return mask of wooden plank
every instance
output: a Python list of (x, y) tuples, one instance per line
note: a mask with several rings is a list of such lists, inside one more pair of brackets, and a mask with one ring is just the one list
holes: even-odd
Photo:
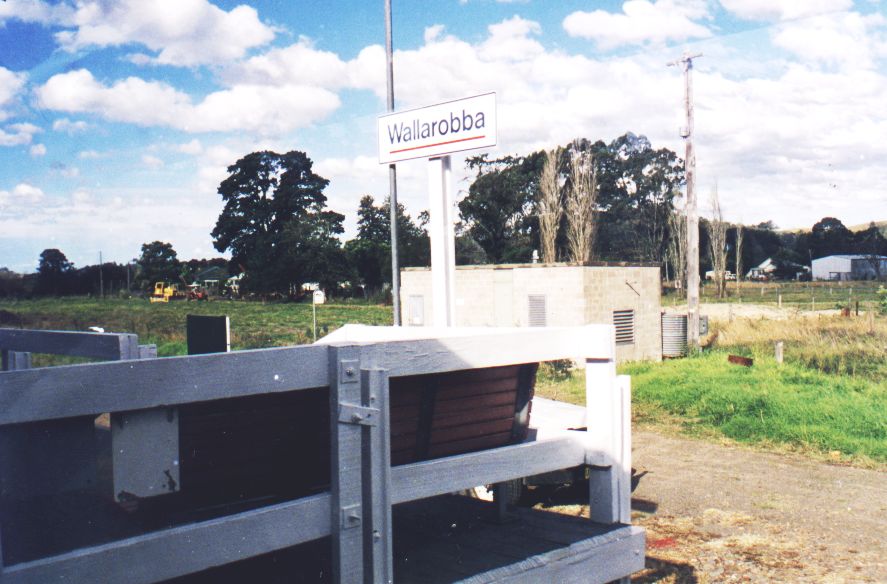
[(410, 464), (392, 468), (392, 503), (400, 503), (470, 488), (482, 484), (490, 484), (531, 475), (582, 465), (585, 459), (585, 448), (579, 441), (572, 438), (561, 438), (543, 442), (532, 442), (462, 455)]
[(43, 353), (111, 360), (126, 358), (131, 352), (130, 345), (137, 336), (133, 334), (123, 333), (105, 333), (61, 331), (28, 330), (0, 328), (0, 346), (5, 350), (36, 353)]
[(582, 327), (535, 329), (510, 329), (504, 334), (494, 329), (479, 331), (472, 337), (445, 337), (429, 340), (396, 341), (366, 345), (363, 350), (367, 364), (389, 370), (391, 377), (395, 377), (538, 362), (569, 358), (593, 358), (612, 359), (615, 348), (610, 342), (612, 335), (612, 325), (588, 325)]
[(244, 396), (322, 387), (327, 385), (327, 346), (305, 346), (254, 350), (228, 353), (118, 362), (87, 364), (0, 373), (0, 425), (6, 424), (137, 409), (143, 409)]
[(126, 582), (130, 584), (143, 584), (165, 580), (284, 548), (330, 535), (330, 495), (322, 494), (213, 520), (160, 531), (107, 544), (83, 549), (54, 557), (4, 567), (2, 577), (3, 584), (30, 584), (38, 582)]

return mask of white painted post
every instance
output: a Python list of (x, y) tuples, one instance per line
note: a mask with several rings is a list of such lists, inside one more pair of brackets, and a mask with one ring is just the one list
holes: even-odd
[(775, 359), (778, 364), (782, 364), (784, 359), (784, 341), (778, 341), (775, 346)]
[(451, 160), (449, 156), (429, 159), (429, 211), (430, 215), (429, 230), (431, 246), (432, 298), (434, 325), (442, 327), (455, 326), (455, 246), (453, 196), (451, 169)]
[[(630, 523), (630, 497), (631, 463), (630, 378), (616, 375), (615, 359), (586, 359), (586, 409), (587, 449), (604, 454), (606, 466), (591, 466), (589, 479), (590, 517), (592, 521), (605, 524), (620, 523)], [(611, 355), (615, 355), (615, 337), (611, 345), (613, 349)]]

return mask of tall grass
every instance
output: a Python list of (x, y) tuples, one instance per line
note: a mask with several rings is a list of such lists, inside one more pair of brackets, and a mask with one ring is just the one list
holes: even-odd
[(750, 356), (764, 358), (773, 356), (776, 342), (784, 341), (785, 360), (827, 373), (858, 376), (877, 381), (887, 379), (887, 319), (867, 316), (859, 317), (823, 316), (811, 318), (798, 318), (787, 320), (767, 320), (737, 319), (732, 322), (713, 322), (711, 335), (708, 341), (709, 347), (728, 350)]

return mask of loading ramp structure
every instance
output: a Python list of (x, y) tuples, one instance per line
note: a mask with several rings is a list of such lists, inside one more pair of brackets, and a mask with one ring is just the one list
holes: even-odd
[[(630, 382), (615, 372), (614, 327), (595, 325), (559, 329), (399, 329), (384, 327), (347, 327), (321, 344), (158, 359), (139, 347), (133, 334), (117, 337), (126, 349), (114, 361), (32, 369), (22, 351), (52, 352), (50, 333), (0, 330), (0, 346), (8, 371), (0, 372), (0, 441), (27, 428), (36, 437), (109, 416), (109, 429), (95, 425), (95, 453), (81, 445), (70, 454), (96, 473), (72, 486), (56, 481), (54, 490), (33, 495), (10, 487), (0, 499), (1, 583), (126, 581), (134, 583), (236, 581), (238, 570), (273, 567), (293, 581), (354, 582), (605, 582), (623, 579), (644, 566), (644, 531), (630, 524)], [(525, 372), (539, 362), (575, 358), (586, 365), (586, 404), (584, 429), (541, 411), (535, 424), (530, 407), (514, 409), (515, 427), (530, 413), (527, 430), (497, 446), (488, 443), (489, 434), (464, 438), (461, 451), (392, 464), (392, 427), (402, 423), (392, 416), (390, 389), (409, 379), (430, 381), (506, 367)], [(321, 487), (208, 503), (191, 493), (187, 468), (171, 469), (187, 460), (178, 439), (188, 408), (262, 397), (278, 400), (313, 391), (327, 395), (318, 437), (292, 450), (275, 450), (274, 469), (300, 465), (298, 451), (328, 451), (328, 479)], [(580, 466), (589, 468), (590, 520), (532, 509), (505, 511), (503, 501), (489, 503), (451, 494), (462, 490)], [(0, 461), (3, 484), (17, 485), (42, 466), (13, 452), (14, 465)], [(123, 501), (115, 487), (127, 481), (135, 495)], [(65, 449), (64, 441), (55, 440), (52, 448)]]

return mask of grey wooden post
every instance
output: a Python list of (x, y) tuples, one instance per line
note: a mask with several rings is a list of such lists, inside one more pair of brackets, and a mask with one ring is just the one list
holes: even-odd
[(20, 352), (8, 350), (2, 350), (0, 353), (2, 356), (2, 371), (11, 371), (31, 368), (31, 353), (27, 352)]
[(359, 348), (348, 346), (331, 346), (329, 362), (331, 434), (331, 527), (333, 550), (333, 581), (342, 584), (362, 582), (364, 576), (363, 531), (361, 527), (363, 520), (363, 497), (362, 440), (363, 428), (360, 424), (366, 414), (358, 405), (362, 400), (362, 380)]
[[(393, 560), (391, 518), (390, 427), (389, 409), (388, 402), (389, 384), (387, 371), (380, 369), (361, 370), (362, 406), (370, 409), (370, 417), (376, 415), (376, 423), (364, 428), (364, 437), (369, 434), (369, 449), (364, 449), (361, 466), (365, 481), (363, 495), (365, 568), (365, 581), (388, 584), (393, 581)], [(369, 483), (369, 493), (365, 484)]]

